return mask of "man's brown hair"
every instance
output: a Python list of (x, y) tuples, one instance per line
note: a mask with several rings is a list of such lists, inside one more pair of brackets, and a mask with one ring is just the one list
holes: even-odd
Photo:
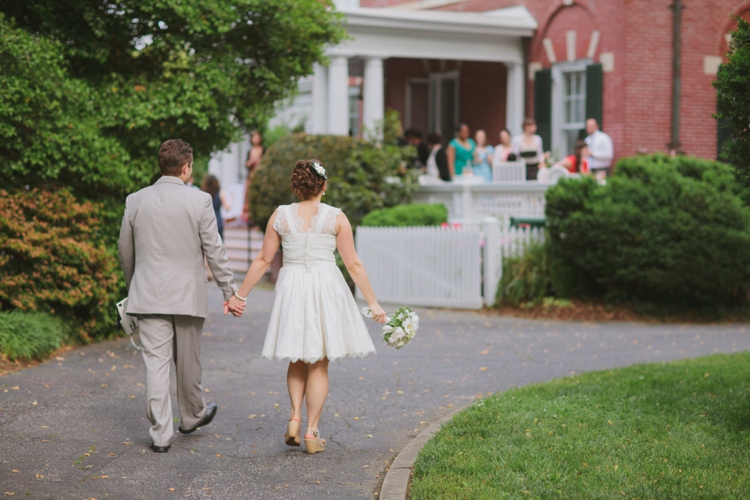
[(178, 139), (171, 139), (163, 142), (159, 150), (159, 168), (162, 175), (169, 176), (179, 176), (183, 165), (188, 164), (192, 164), (193, 160), (192, 147), (185, 141)]

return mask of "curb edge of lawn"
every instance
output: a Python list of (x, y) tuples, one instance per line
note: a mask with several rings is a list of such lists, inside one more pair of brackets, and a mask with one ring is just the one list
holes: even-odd
[(413, 465), (419, 452), (424, 446), (441, 427), (455, 416), (459, 412), (469, 405), (457, 409), (435, 422), (415, 437), (400, 451), (387, 471), (381, 488), (378, 497), (381, 500), (406, 500), (407, 493)]

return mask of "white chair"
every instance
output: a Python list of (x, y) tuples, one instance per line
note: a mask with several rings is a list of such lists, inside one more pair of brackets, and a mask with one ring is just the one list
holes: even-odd
[(494, 164), (492, 173), (493, 177), (493, 183), (514, 183), (526, 181), (526, 169), (525, 162), (521, 160), (514, 162), (502, 162)]

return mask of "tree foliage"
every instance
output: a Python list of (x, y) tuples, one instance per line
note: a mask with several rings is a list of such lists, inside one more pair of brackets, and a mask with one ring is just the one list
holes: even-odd
[(294, 134), (279, 139), (265, 154), (258, 168), (254, 171), (248, 193), (252, 219), (264, 230), (273, 212), (277, 206), (298, 201), (289, 188), (290, 177), (296, 161), (300, 159), (319, 159), (325, 167), (328, 177), (328, 186), (324, 202), (343, 209), (353, 226), (359, 225), (365, 215), (373, 210), (390, 207), (409, 202), (411, 196), (418, 188), (415, 172), (408, 172), (406, 158), (414, 152), (413, 146), (402, 147), (398, 145), (398, 138), (401, 134), (400, 116), (396, 111), (388, 110), (382, 123), (382, 140), (367, 140), (344, 136)]
[(313, 63), (322, 60), (325, 43), (337, 43), (344, 35), (329, 1), (307, 0), (125, 0), (106, 2), (99, 0), (28, 0), (23, 2), (0, 0), (0, 177), (6, 186), (42, 183), (56, 177), (61, 184), (71, 184), (75, 193), (86, 197), (119, 196), (146, 184), (156, 172), (156, 152), (161, 141), (175, 136), (191, 142), (197, 161), (206, 163), (211, 153), (225, 147), (242, 131), (265, 122), (275, 102), (295, 89), (298, 77), (311, 73)]
[(750, 187), (750, 23), (740, 18), (736, 18), (738, 25), (736, 30), (732, 34), (727, 63), (721, 65), (714, 85), (717, 90), (717, 117), (730, 133), (730, 138), (725, 145), (722, 156), (736, 167), (736, 177), (746, 187)]

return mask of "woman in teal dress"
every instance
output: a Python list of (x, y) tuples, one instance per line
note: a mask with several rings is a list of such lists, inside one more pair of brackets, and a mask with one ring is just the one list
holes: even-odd
[(461, 123), (456, 128), (456, 137), (451, 141), (446, 149), (446, 153), (452, 180), (456, 175), (472, 174), (472, 165), (476, 143), (470, 137), (470, 130), (467, 124)]

